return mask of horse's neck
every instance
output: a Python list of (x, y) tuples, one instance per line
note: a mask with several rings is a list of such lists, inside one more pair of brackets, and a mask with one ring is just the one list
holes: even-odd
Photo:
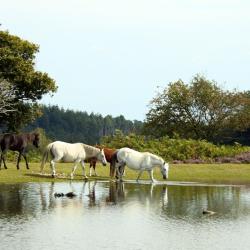
[(85, 148), (86, 158), (88, 158), (95, 157), (100, 151), (100, 149), (87, 145), (83, 144), (84, 150)]
[(163, 163), (164, 162), (163, 159), (157, 156), (152, 155), (151, 158), (153, 166), (154, 165), (161, 166)]

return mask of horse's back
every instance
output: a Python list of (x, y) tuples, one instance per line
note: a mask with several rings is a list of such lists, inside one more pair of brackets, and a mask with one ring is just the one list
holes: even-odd
[(139, 169), (145, 157), (144, 153), (139, 152), (135, 150), (128, 148), (121, 148), (117, 153), (117, 155), (118, 161), (126, 163), (127, 166), (134, 169)]
[(56, 158), (61, 158), (66, 162), (70, 162), (74, 161), (78, 159), (85, 159), (86, 154), (82, 145), (82, 143), (69, 143), (60, 141), (56, 141), (52, 143), (48, 145), (48, 146), (52, 152), (53, 156)]
[(4, 149), (17, 150), (23, 146), (23, 142), (20, 140), (20, 136), (16, 134), (8, 134), (10, 133), (2, 135), (0, 143), (1, 143), (1, 149), (4, 150)]

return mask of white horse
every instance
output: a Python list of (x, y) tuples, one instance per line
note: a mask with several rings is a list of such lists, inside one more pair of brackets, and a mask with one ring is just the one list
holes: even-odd
[(71, 176), (71, 178), (73, 178), (75, 170), (76, 170), (78, 163), (81, 163), (83, 172), (83, 175), (86, 179), (84, 160), (90, 158), (95, 157), (105, 166), (107, 163), (103, 149), (99, 149), (95, 147), (81, 143), (72, 143), (74, 144), (59, 141), (55, 141), (55, 142), (48, 144), (45, 151), (43, 155), (41, 166), (41, 173), (43, 172), (44, 166), (48, 158), (49, 154), (52, 156), (52, 161), (51, 159), (50, 164), (52, 172), (52, 176), (55, 177), (56, 172), (55, 167), (55, 162), (61, 161), (66, 162), (74, 162), (75, 164), (72, 169)]
[(117, 151), (117, 158), (116, 169), (118, 173), (119, 180), (122, 181), (122, 173), (121, 169), (124, 169), (125, 165), (134, 170), (140, 171), (139, 172), (137, 179), (137, 183), (138, 182), (140, 177), (143, 172), (143, 171), (147, 171), (149, 174), (150, 178), (152, 182), (155, 182), (155, 179), (153, 177), (153, 168), (155, 167), (159, 167), (161, 171), (164, 180), (168, 178), (168, 174), (169, 166), (162, 158), (158, 156), (148, 152), (139, 152), (129, 148), (122, 148)]

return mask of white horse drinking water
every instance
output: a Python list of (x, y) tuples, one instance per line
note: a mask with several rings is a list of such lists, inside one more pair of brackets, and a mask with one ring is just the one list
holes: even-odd
[(86, 179), (84, 160), (90, 158), (95, 157), (105, 166), (107, 163), (103, 149), (99, 149), (92, 146), (81, 143), (72, 143), (74, 144), (59, 141), (55, 141), (55, 142), (48, 144), (44, 153), (41, 165), (41, 173), (43, 172), (44, 166), (48, 158), (49, 154), (52, 156), (52, 161), (51, 159), (50, 164), (52, 172), (52, 176), (55, 177), (56, 173), (55, 166), (55, 162), (61, 161), (66, 162), (74, 162), (75, 164), (72, 169), (71, 176), (71, 178), (73, 178), (75, 170), (76, 170), (78, 163), (81, 163), (83, 172), (83, 175)]
[(140, 171), (137, 178), (137, 182), (143, 172), (143, 171), (147, 171), (149, 174), (150, 178), (152, 182), (155, 182), (155, 179), (153, 177), (153, 168), (155, 167), (159, 167), (161, 171), (164, 180), (168, 178), (168, 174), (169, 166), (162, 158), (158, 156), (148, 152), (139, 152), (129, 148), (122, 148), (117, 151), (117, 158), (116, 169), (118, 173), (119, 180), (123, 181), (122, 180), (122, 173), (121, 169), (124, 169), (125, 165), (134, 170)]

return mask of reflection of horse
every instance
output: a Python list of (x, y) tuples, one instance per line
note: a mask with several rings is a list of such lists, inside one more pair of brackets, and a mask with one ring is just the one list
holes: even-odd
[(109, 186), (109, 193), (107, 197), (106, 198), (106, 202), (116, 203), (125, 199), (124, 187), (124, 183), (122, 182), (116, 182), (110, 181)]
[(7, 151), (7, 150), (18, 151), (19, 153), (18, 159), (17, 162), (17, 169), (19, 169), (19, 164), (22, 155), (25, 160), (26, 164), (26, 168), (29, 169), (29, 168), (26, 155), (27, 151), (27, 147), (29, 143), (33, 144), (34, 146), (38, 148), (39, 144), (39, 134), (37, 133), (29, 133), (25, 134), (18, 134), (20, 135), (14, 134), (5, 134), (1, 137), (0, 144), (2, 152), (1, 154), (0, 163), (0, 170), (1, 168), (2, 160), (4, 164), (4, 168), (7, 169), (7, 167), (5, 161), (5, 155)]
[[(111, 171), (113, 171), (111, 161), (112, 159), (112, 155), (116, 152), (116, 150), (108, 148), (103, 148), (104, 152), (107, 162), (111, 163), (110, 164), (110, 176), (112, 176), (115, 174)], [(90, 164), (89, 169), (89, 176), (93, 175), (92, 174), (92, 168), (93, 168), (95, 176), (97, 176), (96, 172), (96, 168), (97, 158), (95, 157), (93, 157), (88, 160)], [(100, 149), (102, 148), (99, 146), (95, 146)]]
[(162, 158), (158, 156), (148, 152), (144, 152), (142, 153), (129, 148), (122, 148), (117, 151), (116, 158), (117, 162), (116, 165), (116, 169), (118, 173), (119, 178), (122, 182), (122, 174), (120, 168), (124, 169), (125, 165), (134, 170), (140, 171), (137, 178), (137, 182), (138, 181), (143, 171), (147, 171), (149, 174), (151, 181), (153, 182), (155, 181), (153, 177), (153, 168), (155, 167), (159, 167), (161, 171), (164, 180), (168, 178), (168, 173), (169, 165)]
[(74, 162), (75, 164), (73, 167), (71, 174), (71, 178), (73, 178), (73, 176), (79, 162), (81, 162), (84, 177), (87, 178), (85, 171), (84, 160), (88, 158), (95, 157), (105, 166), (107, 162), (105, 156), (103, 149), (99, 149), (82, 143), (74, 143), (74, 144), (58, 141), (51, 143), (46, 147), (46, 150), (43, 156), (42, 162), (41, 165), (41, 172), (43, 172), (44, 166), (48, 158), (48, 155), (51, 154), (52, 158), (53, 158), (50, 163), (52, 171), (52, 176), (54, 177), (56, 173), (55, 166), (55, 162), (57, 162), (61, 160), (64, 162)]

